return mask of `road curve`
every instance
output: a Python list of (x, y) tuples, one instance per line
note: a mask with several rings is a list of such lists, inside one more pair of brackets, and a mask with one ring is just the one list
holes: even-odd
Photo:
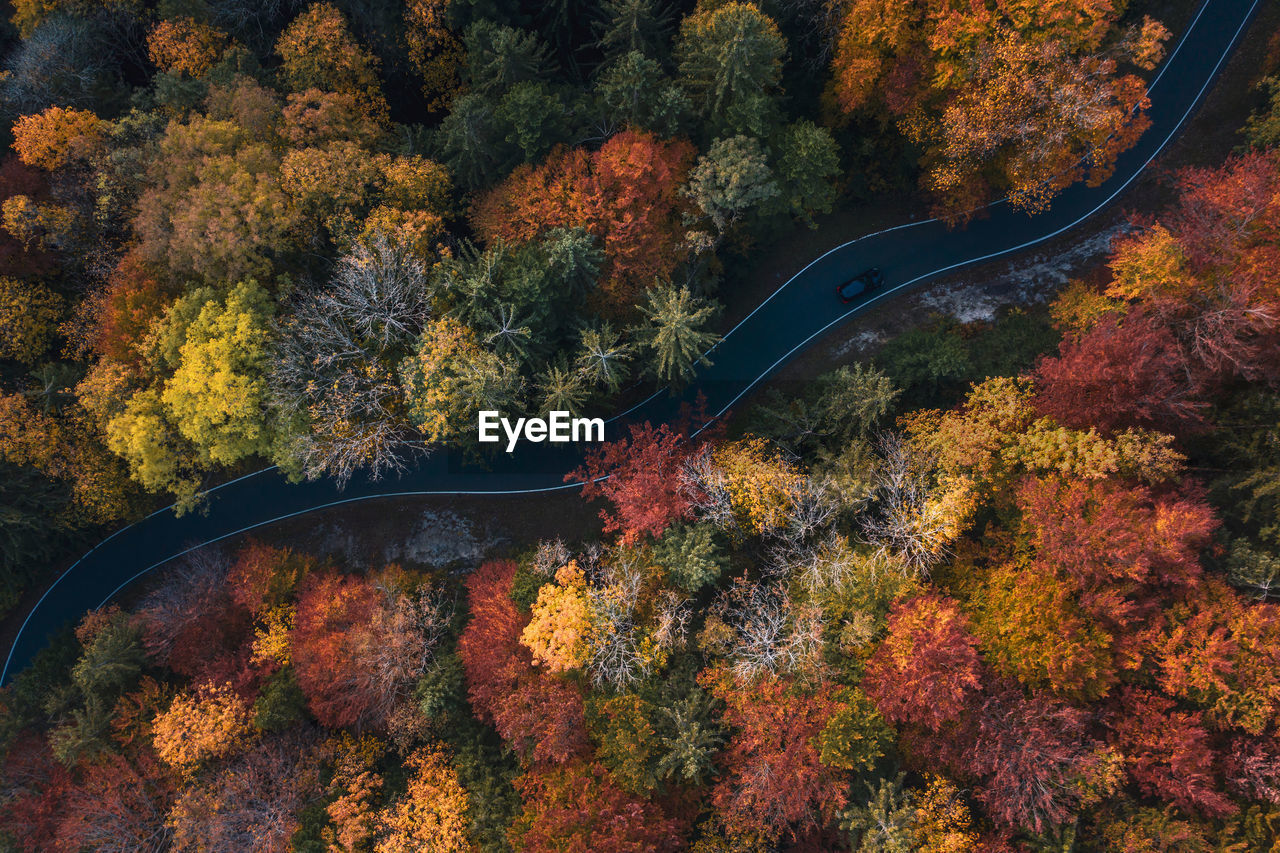
[[(1178, 133), (1225, 63), (1261, 0), (1207, 0), (1157, 73), (1149, 89), (1151, 125), (1134, 148), (1120, 156), (1113, 176), (1099, 187), (1073, 186), (1057, 196), (1049, 210), (1032, 217), (1001, 201), (991, 206), (986, 217), (961, 230), (949, 230), (936, 219), (906, 224), (852, 240), (821, 255), (785, 283), (725, 336), (710, 354), (713, 363), (679, 399), (658, 392), (625, 414), (626, 420), (670, 421), (682, 401), (704, 393), (709, 414), (720, 415), (802, 349), (864, 308), (947, 272), (1031, 247), (1067, 231), (1103, 209), (1122, 193)], [(0, 673), (0, 685), (28, 664), (52, 634), (90, 609), (99, 607), (146, 573), (192, 550), (268, 524), (324, 508), (379, 497), (435, 495), (513, 495), (578, 488), (563, 482), (564, 473), (577, 466), (577, 454), (525, 443), (512, 455), (503, 454), (486, 469), (465, 465), (452, 454), (436, 453), (404, 477), (376, 482), (356, 478), (341, 490), (328, 480), (290, 484), (273, 468), (230, 481), (210, 492), (207, 512), (176, 517), (166, 508), (112, 534), (79, 559), (44, 593), (21, 626)], [(851, 273), (873, 265), (884, 271), (885, 285), (871, 299), (845, 306), (837, 300), (833, 289)], [(623, 422), (613, 419), (611, 432)]]

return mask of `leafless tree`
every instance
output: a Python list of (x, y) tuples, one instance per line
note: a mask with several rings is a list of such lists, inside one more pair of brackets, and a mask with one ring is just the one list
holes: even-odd
[(417, 682), (434, 660), (440, 641), (448, 634), (456, 607), (453, 597), (438, 588), (426, 586), (414, 592), (406, 592), (390, 588), (379, 588), (386, 597), (385, 606), (375, 613), (371, 644), (365, 669), (376, 684), (381, 701), (375, 713), (385, 720), (391, 715), (394, 706), (409, 697)]
[(685, 642), (692, 613), (690, 600), (671, 589), (664, 589), (655, 602), (655, 615), (656, 627), (653, 633), (654, 640), (662, 648), (673, 649), (681, 647)]
[(213, 601), (227, 593), (225, 582), (230, 565), (229, 557), (221, 549), (204, 547), (190, 553), (162, 575), (160, 582), (144, 599), (136, 614), (143, 626), (143, 641), (148, 654), (160, 660), (167, 659), (175, 641), (189, 627), (205, 614)]
[(745, 681), (765, 673), (804, 673), (812, 671), (819, 665), (824, 619), (820, 608), (814, 605), (799, 605), (793, 602), (783, 583), (772, 584), (740, 582), (721, 600), (726, 622), (734, 629), (736, 636), (729, 653), (734, 674)]
[(738, 524), (728, 489), (728, 480), (726, 475), (712, 459), (710, 447), (706, 445), (685, 461), (680, 471), (680, 487), (694, 513), (702, 520), (712, 524), (723, 530), (737, 532)]
[(622, 689), (641, 680), (647, 669), (646, 659), (641, 653), (641, 638), (634, 611), (637, 589), (629, 586), (589, 586), (588, 595), (592, 618), (592, 628), (589, 659), (587, 667), (594, 685)]
[(375, 479), (389, 472), (402, 472), (424, 447), (403, 413), (403, 394), (395, 367), (423, 327), (430, 311), (425, 273), (409, 249), (381, 237), (359, 246), (339, 261), (329, 287), (301, 294), (291, 313), (278, 324), (277, 353), (270, 379), (273, 401), (284, 423), (303, 421), (292, 431), (291, 454), (307, 477), (332, 475), (342, 484), (363, 467)]
[(544, 540), (540, 542), (534, 556), (533, 565), (534, 571), (545, 577), (551, 577), (571, 560), (571, 554), (562, 539), (557, 538), (553, 540)]
[(877, 442), (881, 461), (877, 471), (873, 510), (862, 517), (863, 533), (869, 543), (898, 556), (915, 571), (927, 572), (930, 567), (947, 556), (955, 528), (955, 517), (938, 498), (941, 492), (931, 470), (920, 459), (914, 458), (902, 436), (885, 432)]

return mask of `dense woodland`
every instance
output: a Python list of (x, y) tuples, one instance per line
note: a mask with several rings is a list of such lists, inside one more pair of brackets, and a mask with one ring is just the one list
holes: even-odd
[(624, 397), (687, 381), (722, 327), (721, 312), (764, 236), (783, 234), (842, 204), (908, 197), (960, 222), (1003, 193), (1034, 210), (1074, 180), (1099, 180), (1145, 127), (1144, 75), (1161, 59), (1168, 33), (1158, 21), (1119, 2), (993, 3), (958, 12), (943, 2), (677, 2), (666, 0), (429, 0), (303, 4), (294, 0), (18, 0), (10, 26), (0, 100), (7, 155), (0, 163), (0, 493), (7, 524), (0, 548), (0, 612), (8, 611), (70, 542), (88, 544), (108, 526), (174, 500), (179, 512), (197, 508), (210, 484), (273, 463), (296, 477), (394, 476), (432, 447), (473, 444), (476, 410), (612, 414)]
[[(1263, 78), (1237, 156), (1176, 175), (1167, 209), (1132, 221), (1103, 269), (1058, 293), (1046, 315), (1012, 309), (990, 324), (933, 323), (892, 340), (873, 358), (761, 396), (714, 431), (641, 423), (566, 478), (610, 474), (582, 491), (601, 511), (603, 539), (543, 543), (472, 567), (344, 566), (262, 541), (196, 553), (123, 606), (88, 614), (0, 694), (0, 848), (27, 851), (780, 851), (1178, 851), (1280, 850), (1280, 342), (1280, 83)], [(1169, 35), (1150, 9), (1095, 2), (738, 2), (418, 0), (408, 3), (17, 1), (0, 95), (13, 153), (0, 163), (0, 608), (9, 610), (66, 546), (170, 499), (190, 511), (211, 482), (271, 462), (298, 476), (394, 475), (436, 445), (465, 446), (478, 408), (607, 412), (629, 394), (689, 381), (734, 297), (735, 274), (773, 234), (845, 205), (908, 194), (960, 226), (998, 196), (1034, 211), (1075, 180), (1099, 180), (1143, 130), (1144, 84)]]

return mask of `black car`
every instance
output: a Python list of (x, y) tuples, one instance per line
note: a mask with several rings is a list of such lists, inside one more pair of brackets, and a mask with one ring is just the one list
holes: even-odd
[(880, 287), (883, 282), (883, 276), (878, 268), (873, 267), (850, 279), (837, 287), (837, 293), (843, 303), (849, 303), (862, 294)]

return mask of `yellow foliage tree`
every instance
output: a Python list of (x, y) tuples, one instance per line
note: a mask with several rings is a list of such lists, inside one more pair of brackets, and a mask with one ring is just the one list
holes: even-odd
[(428, 442), (446, 442), (455, 440), (466, 434), (474, 435), (475, 411), (483, 409), (501, 410), (509, 405), (521, 383), (515, 364), (480, 346), (473, 330), (455, 319), (442, 317), (427, 324), (415, 354), (401, 362), (401, 377), (411, 420), (422, 431)]
[(733, 508), (742, 526), (753, 533), (762, 534), (778, 529), (786, 523), (796, 492), (804, 477), (761, 438), (747, 438), (718, 447), (713, 453), (713, 460), (726, 476), (725, 485)]
[(28, 364), (35, 362), (47, 349), (56, 331), (56, 324), (62, 312), (62, 299), (41, 284), (24, 282), (9, 278), (0, 278), (0, 359), (12, 359)]
[(918, 853), (966, 853), (976, 848), (978, 839), (972, 825), (972, 817), (958, 789), (953, 783), (941, 776), (931, 776), (926, 791), (917, 799), (914, 826)]
[(76, 218), (75, 213), (70, 207), (52, 202), (41, 202), (24, 195), (14, 195), (4, 200), (0, 207), (0, 214), (5, 229), (27, 248), (57, 249), (65, 245), (74, 233)]
[(374, 847), (375, 853), (463, 853), (471, 849), (467, 840), (469, 796), (459, 781), (445, 754), (437, 748), (425, 748), (415, 752), (405, 763), (415, 771), (404, 795), (393, 804), (379, 812), (378, 821), (381, 836)]
[(277, 43), (276, 50), (282, 59), (281, 73), (285, 81), (294, 91), (302, 92), (313, 87), (328, 91), (348, 93), (355, 96), (369, 116), (382, 120), (386, 120), (388, 109), (377, 73), (378, 60), (356, 42), (341, 11), (331, 3), (316, 3), (294, 20), (286, 29)]
[(381, 740), (367, 734), (357, 738), (345, 732), (327, 743), (334, 753), (334, 772), (328, 791), (335, 799), (325, 808), (332, 825), (324, 829), (323, 836), (331, 853), (361, 853), (367, 851), (375, 832), (378, 816), (374, 803), (381, 793), (384, 779), (374, 769), (378, 760), (385, 754), (386, 746)]
[(159, 757), (171, 766), (185, 773), (191, 773), (202, 763), (211, 759), (221, 758), (241, 751), (253, 734), (251, 706), (228, 685), (207, 687), (195, 693), (180, 694), (165, 712), (158, 715), (153, 724), (153, 744)]
[(447, 110), (460, 87), (459, 71), (466, 56), (462, 43), (447, 26), (449, 0), (407, 0), (404, 13), (405, 35), (411, 60), (423, 81), (423, 92), (428, 110)]
[(178, 432), (195, 445), (203, 463), (232, 464), (248, 456), (267, 453), (272, 437), (265, 421), (266, 400), (265, 369), (268, 339), (268, 321), (273, 308), (269, 296), (255, 281), (236, 284), (223, 300), (207, 299), (194, 319), (183, 331), (178, 366), (164, 388), (161, 399)]
[(572, 560), (556, 572), (556, 583), (543, 585), (539, 590), (530, 621), (522, 631), (521, 642), (533, 653), (534, 663), (545, 667), (551, 672), (564, 672), (581, 667), (586, 663), (591, 620), (584, 573)]
[(291, 660), (290, 633), (293, 629), (295, 620), (295, 609), (293, 605), (283, 605), (266, 612), (261, 619), (261, 623), (254, 628), (255, 637), (252, 647), (252, 661), (255, 665), (274, 664), (287, 667)]
[(89, 155), (101, 140), (105, 123), (90, 111), (52, 106), (41, 113), (20, 117), (13, 127), (14, 140), (13, 147), (24, 164), (49, 170), (60, 168), (71, 160)]

